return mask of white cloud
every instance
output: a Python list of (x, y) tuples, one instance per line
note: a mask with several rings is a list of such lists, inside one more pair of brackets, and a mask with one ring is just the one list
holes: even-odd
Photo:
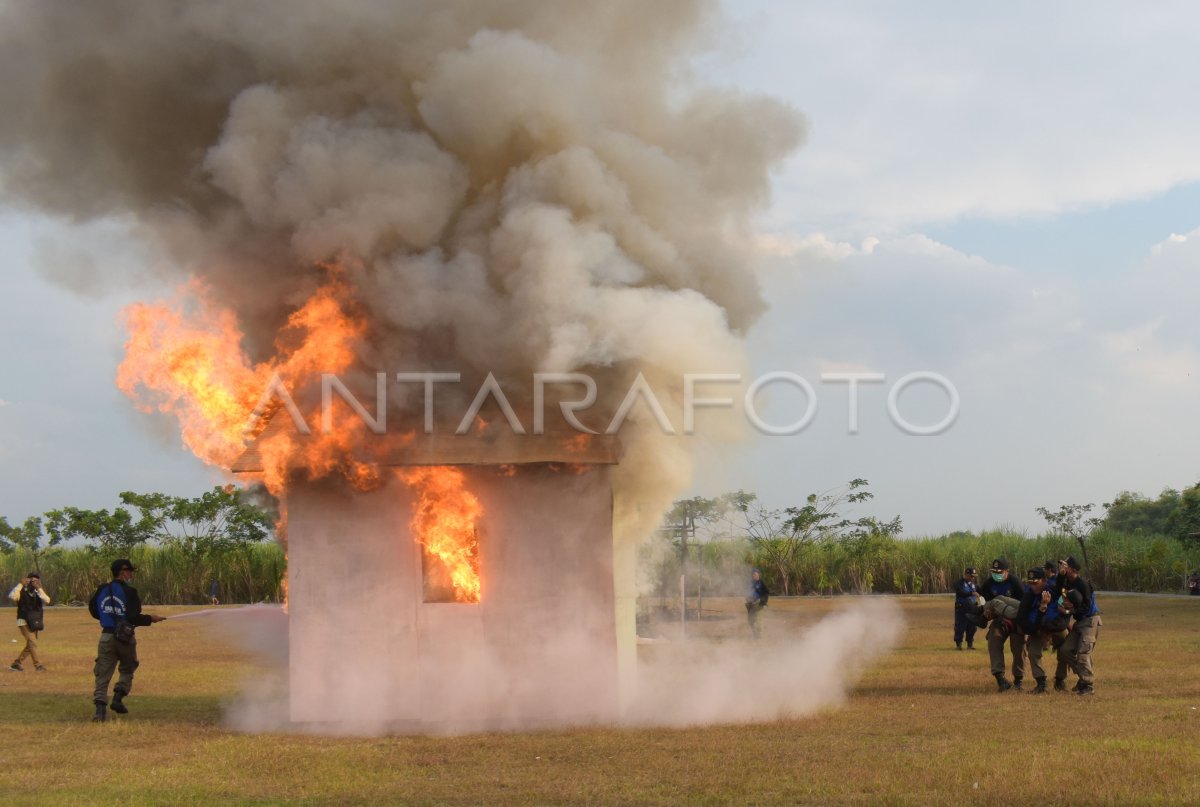
[[(1200, 408), (1200, 331), (1185, 328), (1200, 290), (1200, 238), (1181, 243), (1121, 275), (1046, 280), (1020, 268), (996, 265), (919, 234), (881, 238), (871, 251), (794, 249), (778, 253), (764, 273), (766, 291), (774, 306), (750, 337), (756, 372), (789, 369), (812, 381), (821, 407), (811, 427), (795, 439), (760, 438), (745, 456), (702, 477), (700, 493), (746, 486), (776, 504), (794, 504), (801, 494), (861, 475), (871, 480), (877, 513), (902, 513), (909, 534), (1014, 524), (1035, 532), (1042, 527), (1034, 507), (1101, 500), (1121, 489), (1156, 490), (1191, 483), (1199, 469), (1190, 448), (1200, 441), (1200, 425), (1190, 413)], [(928, 369), (948, 377), (961, 394), (961, 420), (939, 438), (912, 438), (898, 433), (885, 414), (887, 391), (902, 375)], [(820, 373), (833, 371), (884, 372), (886, 382), (859, 387), (861, 431), (847, 435), (846, 385), (819, 384)], [(912, 417), (936, 421), (945, 404), (936, 395), (910, 404)], [(830, 236), (809, 236), (796, 242), (803, 245), (837, 243)]]
[(1151, 254), (1157, 256), (1162, 254), (1176, 245), (1186, 243), (1190, 237), (1200, 234), (1200, 230), (1196, 230), (1184, 235), (1172, 233), (1163, 241), (1156, 244), (1151, 247)]
[(1192, 134), (1200, 128), (1200, 105), (1178, 102), (1194, 94), (1192, 65), (1200, 18), (1193, 5), (1179, 0), (1154, 6), (1108, 2), (1093, 4), (951, 4), (837, 3), (829, 1), (790, 6), (764, 2), (726, 3), (754, 48), (706, 64), (707, 73), (782, 96), (804, 111), (812, 123), (809, 141), (778, 180), (778, 203), (769, 220), (774, 227), (802, 226), (840, 233), (880, 232), (966, 216), (993, 217), (1045, 215), (1152, 196), (1179, 184), (1200, 179), (1200, 156)]

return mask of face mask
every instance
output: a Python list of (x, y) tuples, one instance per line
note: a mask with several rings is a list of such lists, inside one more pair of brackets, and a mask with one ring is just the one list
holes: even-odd
[(999, 583), (1004, 581), (1005, 577), (1002, 573), (992, 572), (991, 577), (993, 581)]

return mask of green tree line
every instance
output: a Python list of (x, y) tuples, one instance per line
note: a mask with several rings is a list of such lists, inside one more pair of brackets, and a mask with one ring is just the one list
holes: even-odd
[[(1095, 505), (1065, 505), (1055, 510), (1036, 508), (1051, 529), (1035, 537), (1005, 529), (976, 533), (963, 531), (932, 537), (900, 539), (901, 519), (845, 515), (870, 501), (866, 480), (856, 479), (837, 489), (808, 495), (804, 505), (773, 510), (762, 506), (754, 494), (740, 491), (711, 499), (700, 497), (678, 501), (668, 515), (658, 543), (643, 553), (644, 571), (656, 582), (660, 596), (676, 597), (681, 573), (686, 572), (688, 594), (733, 595), (744, 593), (747, 568), (759, 568), (770, 590), (776, 594), (895, 593), (947, 593), (966, 567), (987, 567), (994, 558), (1006, 557), (1017, 572), (1074, 554), (1085, 562), (1085, 574), (1101, 589), (1140, 592), (1182, 592), (1188, 574), (1200, 568), (1200, 485), (1180, 492), (1167, 489), (1157, 500), (1124, 491), (1094, 515)], [(672, 551), (654, 551), (668, 541)]]
[(85, 602), (97, 585), (110, 578), (109, 564), (116, 557), (129, 557), (139, 568), (136, 586), (146, 603), (175, 604), (207, 602), (212, 582), (217, 581), (220, 599), (226, 602), (251, 602), (278, 599), (285, 570), (283, 551), (269, 540), (276, 517), (272, 500), (257, 489), (243, 490), (231, 485), (215, 488), (195, 498), (153, 493), (122, 492), (117, 508), (92, 510), (65, 506), (28, 519), (15, 526), (0, 516), (0, 585), (7, 591), (29, 571), (39, 571), (47, 592), (56, 603)]

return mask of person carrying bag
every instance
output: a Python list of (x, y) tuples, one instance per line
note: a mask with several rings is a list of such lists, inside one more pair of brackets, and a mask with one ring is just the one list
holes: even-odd
[[(134, 671), (139, 667), (135, 629), (161, 621), (166, 617), (142, 614), (139, 593), (130, 583), (136, 568), (128, 559), (118, 559), (111, 564), (113, 579), (99, 587), (89, 603), (89, 612), (100, 622), (101, 631), (94, 671), (95, 685), (93, 699), (95, 713), (92, 719), (98, 722), (106, 720), (108, 708), (119, 715), (129, 712), (122, 700), (132, 692)], [(120, 675), (113, 691), (112, 702), (108, 703), (108, 688), (114, 672), (119, 670)]]
[(37, 672), (47, 672), (40, 657), (37, 641), (39, 633), (44, 630), (44, 605), (50, 604), (50, 598), (42, 588), (40, 574), (36, 571), (31, 571), (9, 594), (9, 598), (17, 603), (17, 626), (25, 642), (24, 648), (8, 669), (15, 672), (24, 672), (23, 662), (27, 656), (31, 659)]

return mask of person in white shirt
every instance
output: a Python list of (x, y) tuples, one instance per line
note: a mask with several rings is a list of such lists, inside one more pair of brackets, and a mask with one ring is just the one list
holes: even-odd
[(42, 663), (37, 644), (37, 634), (44, 629), (43, 606), (50, 603), (50, 597), (43, 591), (39, 572), (30, 572), (9, 594), (9, 598), (17, 603), (17, 626), (25, 640), (25, 645), (18, 657), (10, 666), (10, 670), (17, 672), (24, 672), (22, 663), (26, 657), (31, 658), (37, 672), (45, 672), (46, 668)]

